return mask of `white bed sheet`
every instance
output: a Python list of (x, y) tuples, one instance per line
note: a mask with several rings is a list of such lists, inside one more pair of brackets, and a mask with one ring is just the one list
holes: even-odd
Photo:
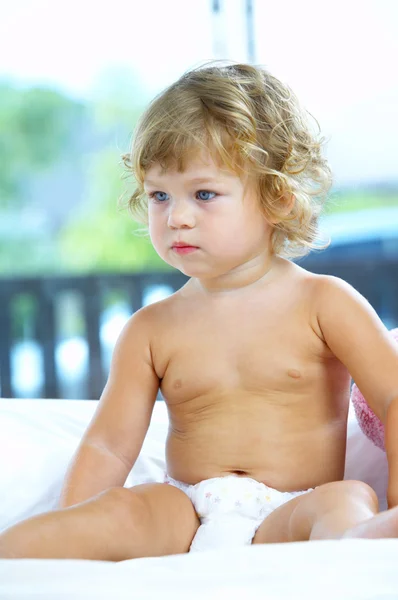
[[(144, 558), (115, 564), (95, 561), (61, 560), (0, 560), (0, 599), (39, 598), (43, 600), (59, 598), (250, 598), (345, 598), (349, 599), (390, 598), (398, 599), (398, 540), (347, 540), (260, 546), (158, 558)], [(97, 405), (94, 401), (34, 400), (0, 400), (0, 531), (24, 518), (56, 507), (67, 465)], [(382, 509), (386, 506), (387, 464), (385, 454), (364, 437), (350, 410), (345, 477), (365, 480), (377, 491)], [(140, 455), (126, 482), (128, 486), (149, 481), (162, 481), (165, 464), (164, 447), (168, 421), (164, 403), (158, 402)]]
[(70, 560), (22, 560), (0, 561), (0, 599), (5, 600), (39, 599), (44, 600), (68, 599), (79, 600), (117, 599), (224, 600), (247, 600), (251, 599), (272, 600), (300, 600), (304, 599), (335, 600), (385, 600), (398, 598), (397, 540), (348, 540), (250, 546), (227, 551), (210, 551), (202, 553), (130, 560), (116, 563)]

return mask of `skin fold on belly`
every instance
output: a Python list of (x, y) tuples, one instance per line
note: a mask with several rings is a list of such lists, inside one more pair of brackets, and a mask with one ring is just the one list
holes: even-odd
[(280, 491), (297, 491), (315, 487), (321, 484), (342, 479), (344, 474), (346, 438), (346, 420), (321, 421), (311, 418), (292, 419), (283, 423), (270, 412), (267, 419), (253, 413), (251, 419), (246, 415), (223, 414), (202, 414), (200, 419), (188, 417), (175, 419), (171, 416), (166, 448), (166, 459), (168, 474), (175, 479), (190, 484), (195, 484), (206, 479), (233, 474), (252, 478)]

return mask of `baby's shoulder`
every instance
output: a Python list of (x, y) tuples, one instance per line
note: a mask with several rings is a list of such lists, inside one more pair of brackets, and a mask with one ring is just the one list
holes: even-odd
[(140, 308), (131, 318), (139, 320), (149, 326), (154, 327), (158, 329), (161, 326), (171, 325), (179, 314), (181, 299), (180, 301), (179, 290), (167, 297)]
[(330, 285), (330, 286), (337, 285), (348, 285), (345, 281), (338, 277), (331, 275), (309, 271), (300, 265), (289, 261), (287, 268), (287, 273), (290, 278), (293, 274), (297, 280), (302, 282), (303, 284), (313, 288), (314, 292), (322, 287)]
[(284, 295), (289, 298), (293, 302), (301, 302), (312, 309), (317, 314), (325, 299), (332, 295), (334, 290), (340, 290), (344, 295), (351, 287), (347, 282), (335, 276), (326, 274), (312, 272), (292, 262), (286, 272), (280, 287), (284, 291)]
[(319, 329), (319, 324), (324, 314), (338, 314), (343, 312), (352, 304), (360, 304), (362, 299), (360, 295), (355, 288), (346, 281), (334, 275), (313, 273), (299, 267), (299, 278), (301, 285), (297, 286), (299, 297), (303, 299), (311, 314), (313, 321), (316, 325), (317, 332)]
[(317, 273), (310, 272), (300, 267), (299, 268), (302, 272), (300, 274), (303, 285), (308, 291), (311, 296), (315, 300), (320, 300), (323, 296), (328, 295), (334, 290), (338, 290), (339, 289), (346, 293), (350, 290), (354, 288), (344, 280), (336, 276), (327, 274)]
[(322, 279), (329, 276), (314, 273), (297, 264), (285, 259), (282, 264), (281, 272), (281, 276), (278, 281), (280, 287), (290, 288), (290, 292), (294, 290), (299, 293), (303, 293), (310, 296), (314, 296), (319, 293), (319, 289), (322, 284)]

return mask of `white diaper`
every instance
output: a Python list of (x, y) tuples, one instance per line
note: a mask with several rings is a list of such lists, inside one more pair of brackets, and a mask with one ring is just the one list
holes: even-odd
[(177, 481), (165, 474), (165, 483), (169, 483), (185, 492), (192, 502), (200, 520), (200, 525), (190, 547), (190, 551), (200, 551), (213, 548), (250, 545), (259, 526), (266, 517), (277, 508), (293, 498), (309, 492), (310, 490), (295, 492), (280, 492), (261, 483), (251, 478), (231, 475), (204, 480), (195, 485), (191, 485)]

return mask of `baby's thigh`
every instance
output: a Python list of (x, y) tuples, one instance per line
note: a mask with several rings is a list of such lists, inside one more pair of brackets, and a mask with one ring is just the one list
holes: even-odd
[[(252, 542), (253, 544), (270, 543), (282, 543), (292, 541), (291, 536), (290, 525), (291, 517), (297, 506), (303, 501), (304, 496), (300, 496), (292, 499), (276, 509), (272, 513), (266, 517), (257, 530)], [(305, 497), (313, 493), (309, 492)]]
[(198, 517), (191, 501), (183, 491), (171, 485), (159, 483), (141, 484), (128, 489), (136, 499), (140, 499), (145, 509), (141, 516), (145, 523), (145, 529), (147, 533), (147, 540), (151, 547), (150, 555), (159, 556), (169, 554), (176, 554), (188, 552), (192, 541), (200, 524)]
[(361, 502), (373, 506), (377, 512), (377, 497), (374, 491), (365, 483), (358, 481), (344, 480), (346, 481), (331, 482), (320, 486), (309, 492), (295, 498), (273, 511), (262, 523), (258, 529), (252, 543), (276, 543), (300, 541), (307, 541), (315, 522), (328, 512), (334, 510), (337, 506), (341, 507), (345, 504), (348, 506), (354, 502)]

